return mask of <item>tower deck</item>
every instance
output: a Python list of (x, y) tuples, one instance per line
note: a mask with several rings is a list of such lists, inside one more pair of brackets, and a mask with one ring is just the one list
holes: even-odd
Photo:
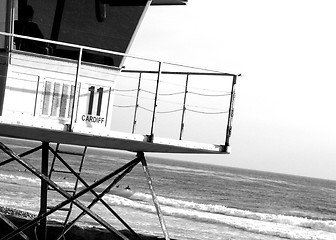
[(136, 134), (129, 134), (121, 132), (114, 132), (112, 131), (93, 134), (73, 131), (73, 132), (54, 130), (48, 128), (29, 126), (7, 123), (3, 120), (0, 124), (0, 135), (6, 137), (15, 138), (45, 142), (51, 142), (68, 144), (73, 145), (112, 149), (121, 150), (125, 150), (135, 152), (150, 152), (173, 153), (198, 153), (217, 154), (230, 153), (220, 145), (198, 143), (194, 142), (180, 141), (162, 138), (154, 138), (151, 142), (148, 136)]
[[(126, 54), (72, 44), (43, 40), (39, 40), (47, 43), (60, 45), (76, 49), (80, 52), (78, 60), (60, 58), (60, 57), (20, 51), (13, 49), (10, 55), (1, 57), (1, 61), (8, 65), (3, 97), (2, 114), (0, 118), (0, 136), (95, 147), (115, 149), (137, 152), (192, 153), (229, 153), (230, 146), (229, 141), (231, 133), (231, 120), (233, 115), (234, 89), (237, 75), (169, 63), (131, 56)], [(81, 59), (82, 54), (89, 51), (92, 53), (109, 55), (113, 58), (122, 58), (127, 67), (118, 67), (88, 62)], [(3, 35), (31, 39), (31, 37), (2, 33)]]

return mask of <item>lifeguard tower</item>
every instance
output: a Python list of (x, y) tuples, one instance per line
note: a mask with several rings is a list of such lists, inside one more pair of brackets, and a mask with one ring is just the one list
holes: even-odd
[[(19, 234), (26, 240), (25, 230), (39, 224), (38, 239), (47, 239), (47, 217), (56, 211), (64, 210), (64, 206), (70, 206), (67, 210), (68, 214), (64, 224), (63, 235), (82, 215), (71, 222), (67, 220), (71, 212), (71, 206), (75, 205), (120, 239), (128, 239), (105, 220), (93, 212), (91, 208), (95, 203), (100, 202), (119, 219), (130, 232), (137, 235), (102, 198), (113, 187), (141, 161), (165, 237), (169, 238), (149, 173), (144, 153), (227, 154), (230, 150), (231, 126), (237, 74), (228, 73), (170, 63), (128, 55), (129, 49), (147, 9), (153, 5), (185, 5), (187, 1), (182, 0), (31, 0), (0, 0), (0, 136), (5, 137), (39, 141), (41, 145), (26, 152), (18, 154), (0, 142), (0, 149), (10, 157), (0, 162), (0, 166), (15, 161), (41, 179), (40, 211), (37, 218), (18, 228), (1, 214), (2, 220), (7, 222), (14, 230), (2, 239), (9, 239)], [(87, 183), (80, 177), (80, 172), (83, 167), (87, 147), (121, 150), (135, 152), (136, 158), (93, 183)], [(73, 174), (76, 178), (75, 188), (70, 191), (59, 186), (52, 180), (52, 175), (59, 173)], [(64, 202), (50, 208), (47, 203), (49, 190), (53, 190), (65, 197)], [(34, 167), (23, 157), (41, 150), (41, 170)], [(96, 197), (88, 207), (77, 199), (90, 191)], [(79, 155), (79, 168), (75, 169), (67, 163), (66, 155)], [(79, 153), (69, 152), (62, 148), (66, 145), (74, 145), (82, 147)], [(108, 181), (112, 181), (104, 191), (98, 193), (93, 189)], [(67, 171), (54, 169), (55, 161), (59, 161), (66, 167)], [(84, 185), (85, 189), (77, 190), (77, 182)], [(56, 145), (54, 149), (49, 143)]]

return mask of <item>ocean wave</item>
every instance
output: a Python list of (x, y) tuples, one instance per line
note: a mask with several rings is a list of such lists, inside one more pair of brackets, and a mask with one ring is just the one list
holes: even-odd
[[(9, 182), (12, 184), (35, 186), (40, 186), (41, 182), (41, 181), (39, 178), (35, 177), (28, 177), (19, 175), (7, 174), (0, 174), (0, 181), (5, 182)], [(57, 185), (63, 188), (74, 188), (75, 184), (75, 182), (61, 181), (54, 181)], [(78, 184), (78, 188), (80, 188), (84, 186), (83, 184), (79, 183)]]
[[(59, 181), (54, 181), (59, 187), (64, 188), (71, 189), (75, 187), (75, 182)], [(77, 187), (80, 188), (84, 187), (84, 185), (80, 183), (79, 182)]]
[[(336, 239), (336, 221), (330, 221), (316, 220), (300, 217), (271, 214), (250, 211), (226, 207), (222, 205), (203, 204), (164, 197), (158, 197), (164, 215), (186, 219), (194, 221), (201, 221), (216, 224), (220, 224), (250, 232), (292, 239), (303, 239), (326, 240)], [(113, 205), (123, 206), (155, 214), (156, 210), (152, 202), (152, 196), (148, 194), (136, 192), (130, 199), (128, 199), (108, 194), (103, 198), (109, 203)], [(16, 183), (20, 183), (37, 185), (40, 184), (40, 179), (36, 178), (7, 174), (0, 174), (0, 181), (8, 181)], [(56, 183), (64, 187), (71, 187), (73, 183), (62, 181)], [(10, 202), (0, 202), (6, 205)]]
[[(224, 224), (232, 227), (254, 232), (261, 232), (272, 235), (296, 239), (336, 239), (336, 221), (315, 220), (306, 218), (273, 214), (262, 213), (225, 207), (220, 205), (202, 204), (162, 197), (158, 197), (159, 203), (161, 204), (162, 210), (166, 215), (185, 218), (193, 220)], [(113, 204), (121, 205), (139, 209), (145, 211), (154, 213), (155, 211), (154, 207), (150, 205), (152, 201), (151, 195), (137, 192), (130, 199), (117, 198), (113, 198)], [(321, 238), (320, 236), (327, 235), (329, 238)]]
[(15, 183), (22, 183), (29, 184), (27, 183), (34, 184), (40, 184), (40, 179), (38, 178), (27, 177), (19, 175), (5, 174), (0, 174), (0, 181)]
[(208, 175), (213, 174), (216, 172), (209, 170), (197, 169), (185, 167), (168, 165), (165, 164), (153, 163), (152, 162), (151, 167), (158, 168), (161, 170), (164, 170), (169, 172), (184, 173), (200, 175)]
[[(214, 219), (204, 218), (204, 214), (216, 214), (218, 215), (235, 217), (244, 219), (255, 220), (263, 222), (269, 222), (278, 224), (282, 224), (315, 230), (320, 230), (333, 233), (336, 233), (336, 221), (328, 220), (319, 220), (300, 217), (256, 212), (227, 207), (222, 205), (208, 204), (203, 204), (187, 201), (179, 200), (171, 198), (161, 197), (159, 195), (158, 199), (160, 203), (165, 209), (169, 209), (168, 214), (174, 216), (193, 219), (196, 212), (198, 216), (196, 220), (211, 222), (218, 222), (214, 217)], [(143, 193), (136, 192), (128, 202), (124, 198), (120, 198), (118, 203), (114, 203), (116, 204), (136, 208), (151, 212), (156, 212), (152, 206), (152, 195)], [(38, 186), (40, 183), (40, 179), (32, 177), (28, 177), (19, 175), (5, 174), (0, 174), (0, 181), (26, 185), (34, 185)], [(55, 183), (64, 188), (74, 188), (74, 182), (61, 181), (56, 181)], [(184, 212), (181, 216), (182, 211), (189, 211), (188, 213)], [(80, 183), (78, 187), (83, 187)], [(114, 197), (114, 202), (117, 200)]]
[(159, 169), (162, 170), (167, 171), (171, 173), (174, 172), (182, 174), (193, 174), (197, 176), (213, 176), (217, 178), (222, 179), (228, 180), (236, 182), (256, 182), (261, 181), (264, 179), (260, 179), (251, 177), (243, 176), (227, 172), (219, 174), (218, 172), (210, 170), (198, 169), (185, 167), (168, 165), (156, 163), (154, 163), (150, 165), (152, 166), (151, 167), (161, 168)]
[(16, 198), (8, 196), (2, 196), (2, 198), (0, 198), (0, 206), (11, 207), (16, 209), (23, 210), (29, 212), (36, 212), (33, 210), (36, 210), (36, 203), (40, 202), (39, 201), (39, 197), (35, 197), (30, 199), (22, 198)]

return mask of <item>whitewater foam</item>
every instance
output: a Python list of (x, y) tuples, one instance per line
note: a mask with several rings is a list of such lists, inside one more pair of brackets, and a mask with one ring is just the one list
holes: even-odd
[[(158, 197), (162, 210), (165, 215), (193, 220), (226, 225), (235, 228), (255, 233), (259, 233), (292, 239), (304, 239), (325, 240), (336, 239), (336, 221), (329, 221), (315, 220), (291, 216), (268, 214), (236, 209), (218, 205), (209, 205), (161, 197)], [(130, 200), (120, 197), (109, 195), (106, 199), (109, 203), (121, 206), (129, 207), (151, 213), (155, 213), (155, 209), (151, 202), (151, 195), (142, 193), (135, 193)]]
[(29, 183), (34, 184), (38, 184), (40, 183), (40, 179), (31, 177), (25, 177), (20, 175), (4, 174), (0, 174), (0, 181), (7, 182), (15, 183), (18, 182), (21, 184), (25, 184), (27, 185)]

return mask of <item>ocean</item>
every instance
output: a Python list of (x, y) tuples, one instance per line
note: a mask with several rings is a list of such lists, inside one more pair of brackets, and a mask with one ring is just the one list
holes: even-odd
[[(301, 239), (328, 240), (336, 239), (336, 181), (317, 179), (273, 173), (186, 162), (147, 156), (147, 160), (154, 187), (160, 203), (170, 237), (179, 240), (202, 240), (206, 239), (217, 240), (229, 239), (234, 240), (262, 240)], [(143, 170), (140, 164), (118, 184), (121, 189), (129, 185), (134, 193), (130, 198), (125, 198), (108, 193), (103, 199), (138, 233), (159, 236), (163, 236)], [(11, 163), (0, 167), (0, 206), (9, 207), (27, 211), (36, 214), (39, 209), (39, 192), (40, 180), (17, 163)], [(116, 151), (89, 149), (81, 176), (90, 184), (136, 157), (135, 154)], [(21, 141), (4, 138), (0, 140), (18, 153), (26, 151), (29, 147), (39, 145), (35, 142)], [(125, 229), (113, 215), (100, 204), (93, 206), (95, 212), (118, 229)], [(69, 177), (55, 177), (54, 181), (61, 186), (68, 187), (73, 185), (73, 181)], [(96, 222), (86, 215), (78, 224), (84, 226), (97, 226)], [(24, 158), (40, 169), (39, 153)], [(49, 195), (49, 204), (54, 204), (63, 199), (60, 195), (54, 192)], [(79, 199), (87, 206), (94, 196), (89, 193)], [(60, 220), (65, 216), (63, 212), (57, 212), (47, 219)], [(74, 208), (71, 219), (80, 213), (79, 209)], [(75, 164), (78, 158), (70, 157), (68, 161)], [(6, 154), (0, 153), (1, 160), (7, 159)], [(103, 187), (95, 189), (98, 193)]]

